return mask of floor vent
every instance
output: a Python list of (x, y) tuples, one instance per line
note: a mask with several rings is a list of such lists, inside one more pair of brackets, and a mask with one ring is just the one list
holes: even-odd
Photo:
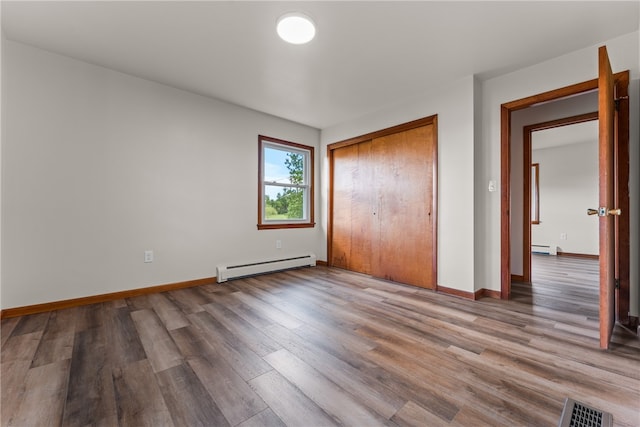
[(611, 427), (613, 424), (613, 418), (611, 414), (593, 408), (569, 398), (566, 398), (563, 410), (558, 427)]

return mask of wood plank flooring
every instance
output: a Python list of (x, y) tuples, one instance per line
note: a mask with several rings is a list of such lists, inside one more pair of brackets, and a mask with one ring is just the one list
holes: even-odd
[(540, 254), (532, 254), (532, 284), (512, 283), (512, 299), (520, 302), (586, 316), (591, 319), (597, 320), (599, 311), (599, 260), (566, 256), (552, 256)]
[[(598, 350), (598, 323), (589, 304), (581, 302), (571, 307), (565, 298), (555, 297), (552, 279), (543, 287), (514, 286), (514, 301), (486, 299), (475, 302), (327, 267), (313, 267), (82, 307), (2, 320), (1, 426), (83, 425), (124, 426), (503, 426), (557, 426), (565, 396), (614, 414), (615, 426), (640, 426), (640, 342), (636, 336), (616, 326), (612, 350)], [(590, 269), (584, 268), (577, 277), (567, 277), (577, 298), (592, 292), (581, 284)]]

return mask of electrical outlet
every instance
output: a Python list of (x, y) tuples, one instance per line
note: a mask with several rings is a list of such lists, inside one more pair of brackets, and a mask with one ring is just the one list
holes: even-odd
[(277, 249), (281, 249), (282, 247), (282, 241), (280, 240), (276, 240), (276, 247)]
[(145, 263), (149, 263), (153, 262), (154, 258), (154, 254), (152, 250), (147, 250), (145, 251), (144, 252), (144, 261)]
[(563, 240), (567, 240), (567, 233), (561, 233), (560, 235), (560, 239)]

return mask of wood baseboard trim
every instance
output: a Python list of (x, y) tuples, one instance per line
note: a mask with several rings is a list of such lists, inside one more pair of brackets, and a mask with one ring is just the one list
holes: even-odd
[(513, 275), (512, 273), (511, 277), (512, 283), (513, 281), (520, 282), (524, 282), (524, 276), (522, 275)]
[(501, 299), (501, 292), (499, 291), (482, 288), (474, 292), (469, 292), (440, 286), (437, 287), (437, 292), (456, 296), (464, 298), (473, 300), (477, 300), (486, 297), (497, 299)]
[(628, 318), (628, 324), (626, 325), (630, 330), (634, 332), (640, 337), (640, 318), (638, 317), (629, 315)]
[(497, 290), (492, 290), (484, 288), (482, 288), (475, 292), (474, 299), (478, 300), (479, 299), (484, 298), (501, 299), (501, 291)]
[(599, 259), (599, 255), (585, 254), (584, 254), (565, 252), (558, 251), (557, 254), (559, 256), (564, 256), (578, 258), (592, 259), (597, 260)]
[(0, 311), (0, 319), (15, 317), (51, 311), (111, 301), (121, 299), (163, 292), (216, 283), (216, 277), (205, 278), (168, 284), (135, 289), (110, 293), (58, 301), (5, 309)]
[(316, 260), (316, 265), (318, 266), (322, 266), (326, 267), (328, 266), (328, 262), (326, 261)]
[(437, 286), (436, 290), (437, 292), (455, 296), (473, 300), (474, 298), (474, 293), (469, 292), (441, 286)]

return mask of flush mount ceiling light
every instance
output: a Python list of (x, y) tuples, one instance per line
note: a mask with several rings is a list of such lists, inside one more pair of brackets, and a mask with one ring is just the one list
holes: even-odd
[(313, 20), (308, 16), (301, 13), (293, 12), (281, 16), (277, 22), (277, 32), (280, 37), (287, 42), (293, 44), (304, 44), (310, 42), (315, 37), (316, 31)]

